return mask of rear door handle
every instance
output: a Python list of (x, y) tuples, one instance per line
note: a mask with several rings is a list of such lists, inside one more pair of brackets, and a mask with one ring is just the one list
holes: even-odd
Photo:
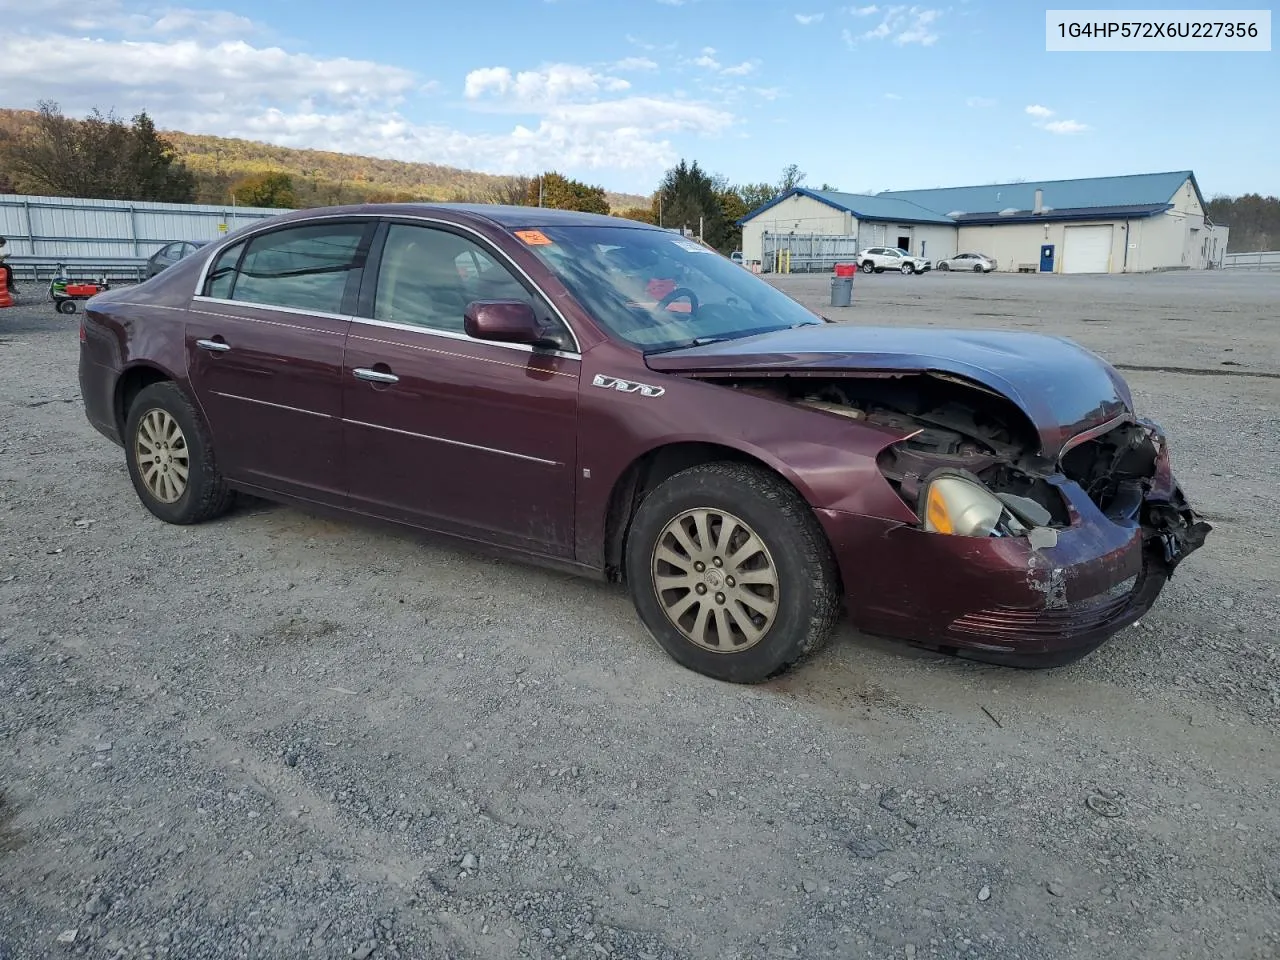
[(399, 382), (399, 377), (389, 372), (385, 372), (367, 368), (355, 368), (353, 371), (355, 377), (364, 380), (372, 382), (389, 384)]
[(208, 351), (217, 352), (225, 352), (231, 349), (230, 345), (224, 342), (218, 340), (204, 339), (196, 340), (196, 345), (200, 348)]

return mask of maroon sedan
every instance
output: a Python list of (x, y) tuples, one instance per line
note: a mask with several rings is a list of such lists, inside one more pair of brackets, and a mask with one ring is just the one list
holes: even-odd
[(828, 322), (725, 258), (666, 230), (624, 220), (531, 207), (375, 205), (297, 212), (245, 227), (137, 286), (97, 295), (83, 315), (80, 379), (87, 417), (99, 431), (123, 446), (136, 493), (155, 517), (179, 525), (209, 520), (227, 510), (236, 491), (435, 531), (588, 575), (626, 582), (642, 623), (677, 662), (717, 678), (750, 683), (771, 677), (824, 644), (842, 607), (858, 629), (1015, 666), (1057, 665), (1083, 655), (1146, 612), (1181, 559), (1201, 545), (1209, 528), (1190, 509), (1172, 475), (1164, 435), (1135, 414), (1128, 386), (1108, 363), (1068, 340), (1029, 333), (878, 328)]

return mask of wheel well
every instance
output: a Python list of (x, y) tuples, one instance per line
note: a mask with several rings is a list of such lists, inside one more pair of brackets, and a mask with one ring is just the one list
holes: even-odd
[(118, 430), (123, 439), (129, 410), (134, 400), (142, 390), (154, 383), (167, 381), (171, 378), (159, 369), (147, 366), (134, 366), (123, 373), (116, 385), (114, 413)]
[(640, 503), (646, 494), (672, 475), (695, 465), (713, 462), (736, 462), (760, 466), (779, 476), (773, 468), (757, 458), (731, 447), (708, 442), (687, 442), (671, 444), (651, 450), (630, 464), (616, 482), (610, 496), (605, 528), (605, 571), (609, 580), (616, 582), (624, 577), (624, 546), (631, 522)]

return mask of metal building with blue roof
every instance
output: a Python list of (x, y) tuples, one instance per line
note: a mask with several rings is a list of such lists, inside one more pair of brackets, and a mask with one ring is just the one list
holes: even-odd
[(1192, 170), (1069, 180), (1007, 183), (935, 189), (886, 191), (870, 195), (794, 188), (742, 217), (744, 260), (761, 263), (766, 273), (783, 262), (779, 251), (840, 250), (844, 256), (874, 247), (897, 247), (932, 261), (964, 253), (981, 253), (995, 260), (999, 270), (1064, 273), (1114, 273), (1177, 269), (1200, 269), (1220, 265), (1226, 250), (1227, 230), (1206, 218), (1204, 198)]

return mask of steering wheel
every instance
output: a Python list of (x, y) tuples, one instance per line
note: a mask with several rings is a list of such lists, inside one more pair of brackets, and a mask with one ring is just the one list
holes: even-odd
[(699, 301), (695, 293), (687, 287), (678, 287), (672, 290), (657, 303), (656, 308), (660, 310), (666, 310), (674, 300), (683, 298), (688, 299), (690, 306), (690, 314), (696, 314), (699, 308)]

